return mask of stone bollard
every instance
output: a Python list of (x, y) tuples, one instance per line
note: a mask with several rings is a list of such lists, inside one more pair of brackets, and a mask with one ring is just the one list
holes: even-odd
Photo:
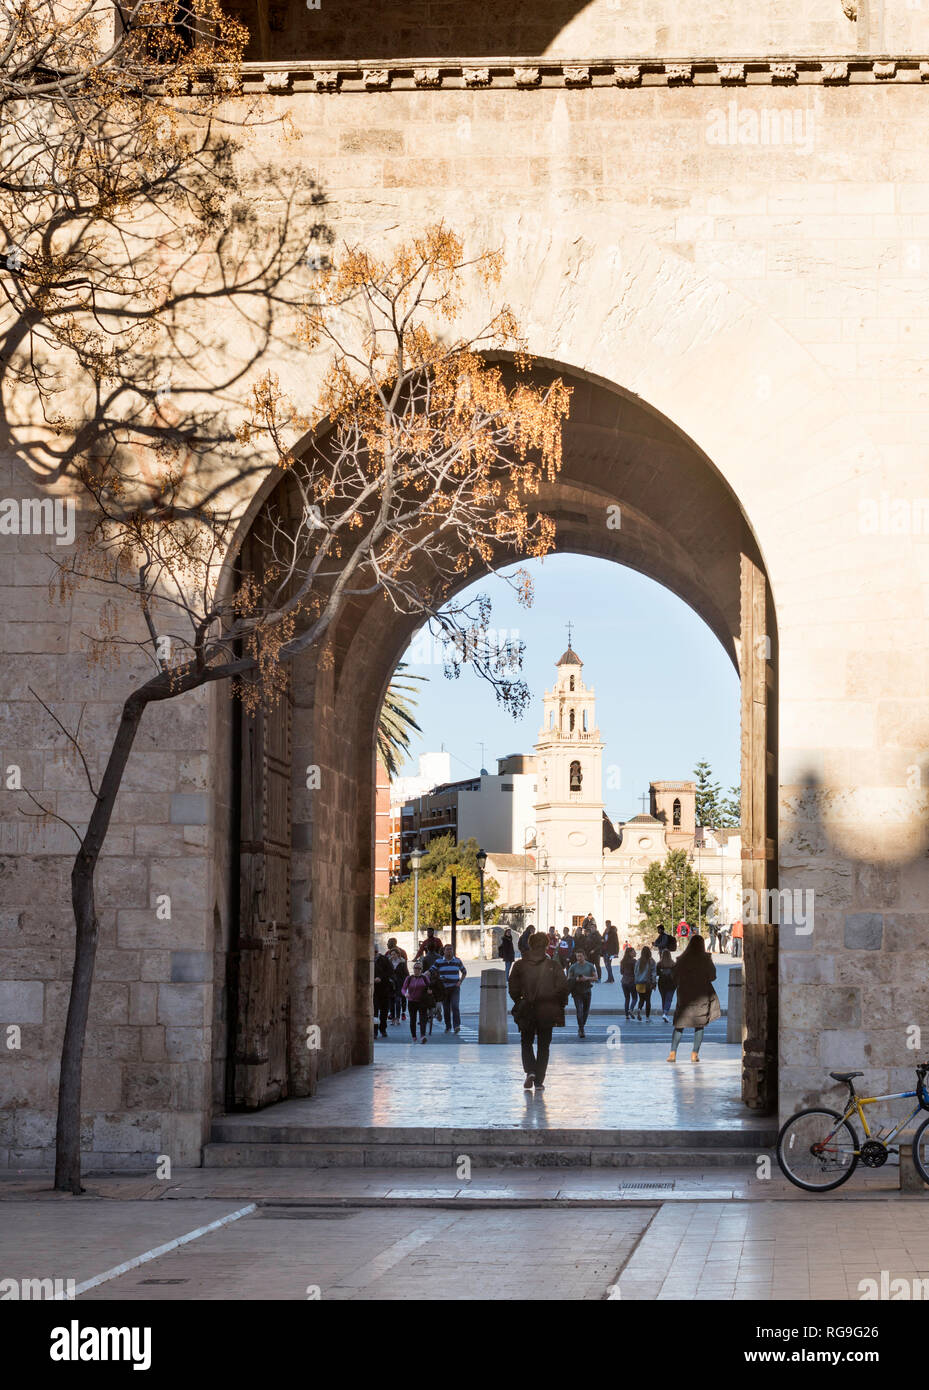
[(900, 1146), (899, 1157), (899, 1185), (900, 1191), (926, 1194), (927, 1186), (915, 1166), (912, 1150), (913, 1132), (901, 1134), (898, 1141)]
[(732, 966), (729, 972), (728, 986), (727, 1025), (726, 1039), (728, 1043), (741, 1043), (743, 1028), (743, 994), (744, 978), (742, 966)]
[(507, 1016), (508, 996), (504, 969), (488, 968), (483, 971), (481, 975), (479, 1026), (479, 1043), (502, 1044), (507, 1043)]

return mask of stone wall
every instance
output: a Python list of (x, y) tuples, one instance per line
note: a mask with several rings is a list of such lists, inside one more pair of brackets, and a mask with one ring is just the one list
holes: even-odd
[[(929, 869), (925, 852), (929, 807), (929, 520), (926, 440), (929, 435), (929, 183), (924, 172), (929, 89), (916, 64), (882, 75), (865, 65), (847, 82), (812, 72), (724, 84), (716, 69), (671, 83), (657, 71), (624, 88), (611, 73), (573, 78), (562, 69), (520, 88), (513, 73), (474, 88), (459, 73), (436, 87), (415, 87), (411, 64), (386, 90), (353, 78), (336, 91), (284, 90), (269, 100), (294, 122), (295, 142), (263, 130), (252, 153), (256, 189), (272, 214), (289, 177), (312, 168), (329, 200), (325, 213), (336, 235), (379, 244), (442, 216), (475, 248), (501, 246), (508, 260), (502, 293), (523, 319), (535, 354), (617, 391), (616, 436), (601, 432), (597, 469), (575, 483), (590, 505), (618, 499), (636, 467), (673, 500), (676, 460), (666, 445), (622, 437), (623, 413), (643, 402), (690, 442), (740, 503), (772, 584), (779, 625), (780, 886), (816, 896), (814, 933), (781, 936), (781, 1106), (786, 1110), (820, 1091), (825, 1070), (838, 1063), (865, 1066), (870, 1086), (891, 1088), (908, 1079), (907, 1025), (929, 1026)], [(146, 713), (99, 876), (101, 944), (85, 1070), (85, 1139), (91, 1163), (150, 1166), (159, 1152), (193, 1163), (223, 1089), (222, 944), (229, 938), (230, 718), (226, 693), (215, 692)], [(30, 685), (67, 722), (81, 712), (98, 764), (127, 686), (127, 672), (86, 666), (83, 634), (98, 600), (49, 604), (47, 537), (0, 535), (0, 641), (0, 1025), (21, 1027), (21, 1046), (0, 1051), (0, 1151), (12, 1166), (48, 1164), (71, 949), (68, 895), (70, 832), (22, 820), (23, 794), (5, 788), (7, 766), (72, 819), (87, 815), (87, 794), (54, 726), (29, 693)], [(339, 635), (332, 667), (297, 674), (295, 744), (293, 1077), (297, 1092), (311, 1092), (317, 1075), (366, 1059), (374, 760), (365, 732), (406, 634), (375, 635), (377, 616), (361, 615)], [(716, 17), (670, 5), (666, 52), (855, 52), (854, 26), (836, 9), (780, 6)], [(643, 28), (621, 43), (603, 36), (615, 13), (604, 3), (565, 18), (556, 35), (573, 53), (663, 51)], [(659, 576), (674, 543), (674, 512), (641, 520), (641, 566)], [(918, 55), (924, 16), (900, 7), (885, 14), (885, 43)], [(274, 367), (299, 400), (311, 400), (319, 365), (285, 351)], [(4, 496), (39, 495), (42, 484), (10, 461), (0, 467)], [(314, 804), (300, 778), (310, 762), (329, 772), (325, 801)], [(319, 1056), (301, 1046), (307, 1021), (324, 1026)], [(229, 319), (228, 353), (242, 346), (241, 327)], [(711, 566), (727, 537), (710, 534)], [(162, 895), (171, 896), (171, 919), (156, 916)]]

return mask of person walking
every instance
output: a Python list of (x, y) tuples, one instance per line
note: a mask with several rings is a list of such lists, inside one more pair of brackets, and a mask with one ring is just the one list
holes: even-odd
[(529, 945), (534, 929), (532, 924), (528, 924), (518, 939), (517, 946), (520, 953), (521, 957), (528, 953)]
[(566, 971), (574, 956), (575, 944), (568, 927), (565, 927), (558, 944), (558, 958), (564, 970)]
[(408, 956), (406, 951), (398, 946), (396, 937), (388, 938), (387, 945), (387, 954), (389, 955), (393, 952), (397, 952), (404, 962), (408, 962)]
[(602, 970), (601, 963), (604, 946), (603, 937), (594, 923), (588, 931), (586, 939), (586, 951), (588, 960), (595, 968), (596, 978), (599, 983), (602, 979)]
[(636, 957), (634, 949), (627, 943), (619, 964), (620, 982), (623, 991), (625, 1012), (625, 1018), (628, 1020), (632, 1018), (637, 996), (635, 985), (635, 979)]
[(564, 1008), (568, 987), (560, 962), (556, 959), (550, 960), (546, 954), (548, 939), (544, 932), (532, 934), (526, 954), (513, 966), (508, 987), (510, 996), (514, 1003), (512, 1013), (520, 1033), (522, 1062), (525, 1074), (524, 1090), (544, 1090), (553, 1028), (565, 1026)]
[(387, 1022), (393, 991), (392, 982), (393, 974), (391, 964), (386, 954), (379, 953), (375, 950), (373, 980), (374, 1026), (375, 1036), (380, 1032), (381, 1037), (387, 1037)]
[(674, 1015), (672, 1041), (668, 1062), (676, 1062), (676, 1054), (685, 1029), (694, 1028), (694, 1039), (691, 1057), (692, 1064), (698, 1061), (705, 1028), (709, 1023), (721, 1017), (721, 1006), (712, 983), (716, 976), (716, 968), (706, 950), (703, 936), (694, 935), (674, 966), (674, 975), (677, 992), (677, 1005)]
[(603, 957), (607, 973), (607, 983), (614, 983), (614, 978), (612, 970), (612, 959), (619, 955), (619, 942), (617, 929), (608, 918), (603, 935)]
[(416, 1028), (418, 1019), (421, 1043), (426, 1044), (426, 1025), (429, 1012), (426, 996), (430, 989), (430, 981), (420, 960), (413, 960), (413, 973), (407, 976), (402, 985), (402, 993), (409, 1006), (409, 1016), (411, 1036), (414, 1042), (416, 1041)]
[(636, 963), (634, 975), (635, 987), (638, 998), (638, 1006), (635, 1016), (640, 1022), (644, 1011), (646, 1020), (650, 1021), (651, 1005), (651, 995), (657, 983), (657, 974), (654, 960), (650, 949), (644, 945)]
[(732, 924), (730, 948), (732, 957), (742, 958), (744, 931), (742, 920), (738, 920)]
[(390, 1021), (395, 1024), (406, 1020), (406, 1000), (402, 993), (402, 985), (409, 973), (406, 958), (394, 947), (389, 952), (389, 958), (392, 968), (392, 996), (390, 1010)]
[(586, 959), (585, 952), (579, 948), (575, 960), (570, 966), (567, 973), (568, 986), (575, 1004), (579, 1038), (585, 1038), (585, 1027), (590, 1009), (593, 983), (596, 978), (596, 971), (594, 965)]
[(671, 1022), (669, 1015), (675, 991), (674, 966), (674, 961), (669, 950), (661, 951), (657, 967), (657, 982), (661, 1001), (662, 1021)]
[(444, 948), (441, 939), (435, 936), (435, 931), (434, 927), (428, 927), (426, 936), (415, 953), (414, 960), (427, 958), (431, 956), (433, 960), (441, 954)]
[(503, 933), (499, 946), (499, 956), (504, 961), (505, 969), (505, 978), (508, 983), (510, 974), (515, 957), (515, 945), (510, 928), (506, 928)]
[(467, 975), (467, 971), (462, 961), (455, 954), (451, 944), (447, 944), (444, 949), (444, 955), (438, 959), (436, 970), (444, 988), (443, 1007), (446, 1033), (453, 1029), (456, 1034), (460, 1032), (460, 986)]

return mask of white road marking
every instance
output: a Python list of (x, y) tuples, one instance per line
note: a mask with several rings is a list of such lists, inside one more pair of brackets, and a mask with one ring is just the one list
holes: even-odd
[[(87, 1291), (106, 1282), (119, 1277), (127, 1272), (176, 1249), (226, 1225), (256, 1211), (256, 1204), (252, 1203), (240, 1209), (164, 1244), (149, 1250), (76, 1286), (71, 1296), (75, 1298)], [(64, 1300), (66, 1295), (55, 1296)]]

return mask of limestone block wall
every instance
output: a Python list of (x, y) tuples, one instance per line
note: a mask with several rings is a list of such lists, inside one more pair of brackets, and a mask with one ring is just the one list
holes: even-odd
[[(908, 1079), (910, 1027), (929, 1028), (929, 768), (929, 490), (926, 440), (929, 436), (929, 181), (924, 170), (929, 88), (915, 65), (885, 77), (868, 70), (853, 81), (663, 82), (568, 81), (563, 72), (522, 89), (512, 76), (472, 89), (459, 75), (438, 87), (417, 88), (410, 74), (379, 90), (357, 82), (332, 93), (293, 83), (270, 100), (293, 119), (295, 142), (263, 130), (250, 154), (257, 192), (275, 175), (315, 171), (335, 235), (379, 244), (442, 216), (476, 249), (500, 245), (508, 260), (502, 294), (522, 318), (535, 354), (639, 396), (697, 444), (739, 498), (767, 566), (779, 623), (780, 754), (779, 863), (781, 887), (816, 897), (813, 933), (781, 935), (781, 1109), (819, 1093), (825, 1071), (839, 1063), (865, 1066), (869, 1084), (889, 1088)], [(94, 1165), (151, 1166), (157, 1153), (195, 1163), (221, 1089), (224, 1010), (220, 974), (229, 931), (230, 719), (223, 692), (147, 712), (99, 877), (102, 939), (85, 1071), (86, 1147)], [(21, 1028), (21, 1047), (0, 1049), (0, 1154), (12, 1166), (48, 1164), (71, 947), (68, 896), (71, 836), (61, 826), (24, 823), (22, 794), (5, 786), (8, 766), (70, 818), (86, 817), (87, 795), (53, 725), (29, 693), (30, 685), (65, 719), (80, 713), (98, 763), (126, 688), (125, 672), (88, 668), (82, 647), (94, 600), (50, 606), (46, 587), (54, 538), (0, 533), (0, 1026)], [(361, 701), (369, 727), (386, 672), (343, 649), (330, 670), (300, 673), (295, 720), (294, 1023), (323, 1022), (320, 1055), (293, 1057), (296, 1085), (310, 1091), (317, 1075), (366, 1059), (370, 911), (366, 861), (355, 836), (373, 829), (373, 756), (341, 723), (346, 702)], [(838, 45), (842, 14), (833, 39), (814, 29), (823, 6), (769, 7), (764, 14), (794, 17), (792, 51)], [(271, 365), (298, 400), (311, 400), (319, 364), (286, 351)], [(683, 41), (698, 12), (668, 6), (680, 28), (673, 49), (722, 42), (723, 16)], [(900, 48), (919, 54), (920, 12), (900, 9), (883, 15)], [(40, 495), (41, 482), (8, 460), (2, 467), (3, 496)], [(308, 762), (331, 772), (325, 799), (312, 803), (299, 785)], [(727, 51), (775, 43), (765, 20), (752, 20)], [(614, 13), (601, 4), (577, 13), (592, 24)], [(171, 918), (156, 915), (163, 896), (171, 897)], [(229, 353), (242, 330), (229, 320)]]

